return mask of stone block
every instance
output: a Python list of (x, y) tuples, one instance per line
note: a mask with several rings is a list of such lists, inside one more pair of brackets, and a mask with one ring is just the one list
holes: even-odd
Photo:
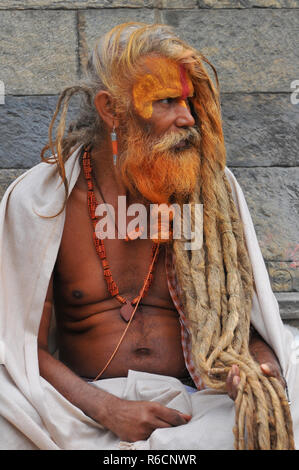
[(232, 168), (231, 170), (236, 177), (243, 191), (251, 214), (262, 253), (266, 261), (296, 263), (298, 260), (298, 246), (299, 220), (298, 216), (299, 208), (299, 167), (282, 168), (274, 167), (268, 168)]
[(242, 94), (238, 93), (228, 94), (223, 93), (221, 97), (223, 126), (226, 145), (228, 166), (294, 166), (298, 165), (299, 131), (299, 105), (291, 104), (290, 94)]
[(279, 262), (267, 261), (266, 264), (267, 268), (270, 278), (271, 284), (273, 291), (278, 292), (299, 292), (299, 244), (297, 244), (293, 250), (290, 246), (290, 251), (287, 255), (294, 259), (292, 262)]
[(197, 0), (156, 0), (154, 4), (155, 8), (176, 9), (189, 9), (196, 8), (197, 6)]
[(293, 325), (299, 327), (299, 293), (276, 293), (275, 296), (278, 302), (282, 319), (291, 325), (292, 323), (290, 320), (297, 322)]
[(22, 95), (33, 94), (56, 94), (65, 86), (76, 79), (78, 75), (77, 36), (77, 25), (76, 12), (72, 11), (28, 11), (2, 11), (0, 17), (0, 38), (1, 44), (0, 59), (1, 65), (0, 78), (5, 84), (6, 94)]
[(243, 9), (250, 8), (298, 8), (298, 0), (198, 0), (198, 4), (199, 8), (221, 8), (219, 9), (228, 8), (245, 8)]
[[(299, 334), (299, 319), (284, 319), (282, 316), (282, 320), (285, 325), (289, 325), (290, 327), (295, 328), (298, 330), (298, 332), (296, 332), (296, 336), (297, 335)], [(297, 343), (294, 343), (294, 350), (295, 350)], [(293, 331), (295, 331), (294, 329)]]
[(72, 1), (68, 0), (1, 0), (0, 9), (14, 8), (15, 9), (78, 9), (101, 8), (132, 8), (153, 7), (155, 3), (155, 0), (76, 0)]
[[(48, 128), (57, 104), (57, 96), (38, 96), (18, 97), (6, 96), (5, 105), (0, 105), (0, 121), (1, 135), (0, 158), (0, 168), (29, 168), (40, 162), (40, 153), (43, 147), (48, 142)], [(70, 106), (69, 118), (67, 124), (78, 110), (79, 102), (74, 99)]]
[(141, 8), (145, 7), (154, 8), (196, 8), (194, 7), (202, 8), (217, 9), (234, 8), (241, 9), (254, 8), (298, 8), (298, 4), (297, 0), (75, 0), (71, 1), (67, 0), (1, 0), (0, 9), (63, 9), (78, 9), (101, 8)]
[(299, 10), (273, 9), (227, 9), (225, 10), (186, 10), (178, 11), (166, 10), (162, 11), (163, 21), (168, 24), (173, 26), (180, 36), (203, 53), (216, 68), (219, 78), (222, 91), (227, 92), (243, 91), (248, 92), (264, 91), (271, 92), (290, 92), (290, 85), (293, 80), (298, 79), (298, 46), (297, 42), (299, 26)]
[(97, 10), (98, 11), (89, 10), (80, 12), (79, 17), (79, 28), (80, 52), (80, 59), (83, 66), (97, 39), (114, 27), (119, 24), (131, 21), (143, 22), (151, 24), (155, 22), (155, 15), (153, 10), (148, 9), (128, 9), (127, 8), (114, 10), (109, 9)]

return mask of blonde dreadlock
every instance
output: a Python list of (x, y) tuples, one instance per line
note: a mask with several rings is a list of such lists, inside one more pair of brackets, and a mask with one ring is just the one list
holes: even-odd
[[(194, 197), (194, 202), (203, 202), (204, 216), (204, 242), (201, 250), (194, 250), (189, 253), (184, 249), (184, 240), (174, 240), (175, 264), (176, 272), (183, 295), (183, 301), (187, 315), (192, 341), (192, 356), (206, 386), (225, 392), (227, 375), (232, 365), (238, 364), (241, 379), (235, 406), (235, 425), (234, 429), (236, 449), (294, 449), (291, 417), (288, 404), (282, 385), (277, 379), (265, 377), (248, 351), (251, 304), (253, 287), (251, 270), (240, 222), (231, 193), (230, 186), (223, 172), (217, 171), (214, 177), (215, 198), (212, 203), (206, 203), (204, 187)], [(201, 168), (201, 179), (203, 182), (205, 169)], [(210, 204), (215, 204), (211, 209)]]
[[(226, 393), (226, 377), (233, 363), (239, 366), (241, 379), (235, 404), (235, 449), (294, 449), (294, 443), (291, 416), (283, 387), (277, 379), (264, 376), (249, 351), (249, 334), (253, 287), (253, 276), (240, 219), (232, 197), (230, 185), (225, 176), (225, 153), (218, 91), (203, 66), (203, 61), (213, 68), (218, 88), (218, 80), (216, 71), (206, 58), (174, 35), (169, 27), (162, 25), (147, 25), (140, 23), (128, 23), (114, 28), (96, 45), (87, 67), (87, 80), (76, 86), (67, 88), (61, 95), (49, 129), (49, 142), (42, 152), (42, 159), (50, 163), (56, 163), (66, 191), (65, 205), (68, 193), (68, 187), (65, 175), (64, 164), (74, 146), (98, 143), (103, 136), (104, 129), (94, 105), (94, 98), (99, 90), (108, 90), (117, 105), (118, 115), (131, 119), (131, 87), (138, 70), (138, 61), (142, 57), (152, 53), (183, 62), (188, 70), (193, 83), (195, 92), (192, 104), (197, 125), (201, 133), (200, 156), (200, 174), (198, 186), (190, 202), (203, 204), (203, 247), (199, 250), (185, 251), (185, 240), (174, 240), (175, 266), (192, 340), (192, 353), (194, 361), (206, 386)], [(77, 121), (71, 125), (67, 136), (65, 137), (66, 116), (71, 96), (79, 92), (85, 96), (85, 105)], [(55, 120), (62, 107), (61, 115), (54, 143), (52, 137)], [(54, 158), (49, 159), (44, 156), (46, 149), (51, 149)]]

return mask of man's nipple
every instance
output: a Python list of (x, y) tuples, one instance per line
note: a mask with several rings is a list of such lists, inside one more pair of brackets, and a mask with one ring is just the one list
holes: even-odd
[(73, 290), (72, 292), (72, 296), (77, 299), (81, 299), (84, 295), (82, 291), (78, 290)]

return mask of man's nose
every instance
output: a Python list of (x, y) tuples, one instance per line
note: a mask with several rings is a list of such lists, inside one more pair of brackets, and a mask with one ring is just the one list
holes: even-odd
[(176, 122), (177, 127), (190, 127), (194, 126), (195, 122), (195, 121), (190, 111), (190, 110), (185, 101), (181, 100), (183, 101), (177, 103), (176, 111), (177, 113), (176, 119), (175, 124)]

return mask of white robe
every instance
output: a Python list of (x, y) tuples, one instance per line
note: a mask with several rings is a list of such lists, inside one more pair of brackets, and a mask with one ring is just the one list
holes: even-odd
[[(0, 208), (0, 449), (37, 449), (52, 450), (65, 449), (119, 449), (123, 448), (144, 449), (233, 449), (234, 402), (226, 395), (210, 390), (199, 391), (190, 395), (176, 378), (133, 371), (125, 378), (99, 380), (95, 385), (123, 398), (159, 401), (165, 405), (192, 414), (193, 418), (188, 424), (176, 428), (156, 429), (148, 440), (131, 444), (121, 443), (117, 437), (98, 424), (69, 402), (64, 397), (39, 375), (37, 348), (37, 338), (41, 316), (49, 281), (57, 256), (64, 227), (65, 211), (51, 219), (42, 219), (39, 215), (54, 215), (61, 209), (64, 198), (64, 187), (57, 173), (55, 164), (40, 163), (22, 175), (10, 185), (3, 198)], [(271, 289), (268, 275), (258, 243), (253, 225), (243, 193), (232, 172), (226, 167), (226, 173), (232, 188), (235, 201), (244, 225), (246, 241), (253, 269), (256, 292), (253, 299), (251, 322), (276, 353), (288, 384), (295, 435), (296, 447), (299, 448), (299, 413), (298, 392), (299, 388), (298, 357), (298, 343), (291, 329), (283, 325), (280, 317), (278, 303)], [(66, 162), (66, 174), (71, 192), (80, 173), (79, 148)]]

